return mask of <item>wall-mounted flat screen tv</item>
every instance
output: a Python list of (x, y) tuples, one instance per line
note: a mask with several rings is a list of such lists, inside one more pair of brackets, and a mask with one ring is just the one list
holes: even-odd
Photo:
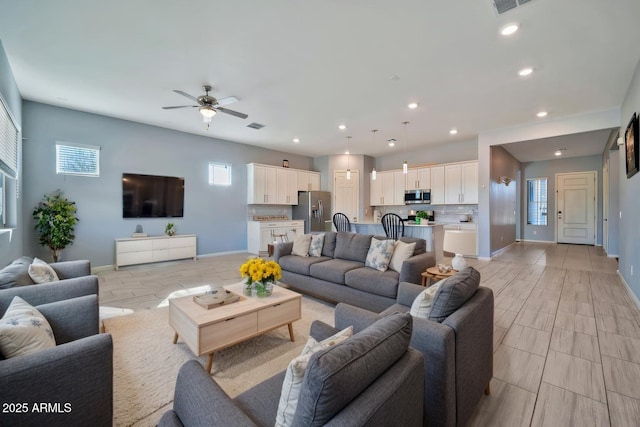
[(184, 179), (185, 178), (124, 173), (122, 178), (123, 196), (123, 218), (159, 218), (184, 217)]

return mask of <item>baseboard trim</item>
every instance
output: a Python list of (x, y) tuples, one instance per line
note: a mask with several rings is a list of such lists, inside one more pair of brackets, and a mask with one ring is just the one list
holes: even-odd
[(619, 277), (624, 285), (628, 293), (634, 302), (637, 308), (640, 310), (640, 301), (636, 295), (634, 293), (624, 278), (621, 274), (619, 270), (617, 270), (617, 273)]
[(230, 251), (214, 253), (205, 254), (201, 254), (197, 255), (197, 259), (221, 256), (230, 255), (235, 254), (248, 253), (247, 250), (239, 250), (235, 251)]
[(94, 274), (104, 271), (111, 271), (115, 269), (114, 265), (104, 265), (102, 266), (92, 267), (91, 269), (91, 273)]
[(558, 242), (550, 241), (533, 240), (525, 239), (521, 239), (520, 242), (524, 242), (541, 243), (546, 243), (553, 244), (551, 243), (556, 243)]
[(607, 257), (610, 258), (619, 258), (619, 255), (617, 254), (607, 254)]
[(481, 261), (490, 261), (492, 260), (491, 257), (484, 257), (478, 256), (477, 259)]
[(518, 243), (519, 242), (515, 241), (510, 244), (504, 247), (499, 249), (492, 253), (490, 258), (497, 256), (508, 249), (511, 246)]

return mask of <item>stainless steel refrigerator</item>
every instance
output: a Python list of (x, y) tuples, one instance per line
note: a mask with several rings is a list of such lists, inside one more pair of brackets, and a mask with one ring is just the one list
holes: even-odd
[(326, 231), (331, 229), (331, 193), (324, 191), (311, 191), (307, 192), (298, 192), (298, 205), (293, 207), (292, 211), (293, 219), (298, 220), (304, 220), (305, 234), (318, 231)]

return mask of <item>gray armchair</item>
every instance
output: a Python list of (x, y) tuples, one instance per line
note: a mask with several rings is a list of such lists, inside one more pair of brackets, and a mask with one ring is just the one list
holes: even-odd
[[(400, 425), (404, 427), (419, 426), (423, 423), (424, 363), (421, 353), (408, 347), (411, 333), (412, 318), (407, 315), (396, 315), (385, 320), (335, 346), (317, 353), (311, 357), (304, 378), (292, 426), (379, 426)], [(158, 426), (231, 426), (274, 426), (285, 371), (278, 374), (231, 399), (204, 370), (197, 361), (189, 361), (183, 365), (179, 372), (176, 385), (173, 410), (165, 412)], [(311, 335), (320, 340), (332, 335), (337, 330), (316, 320), (311, 329)]]
[[(493, 375), (493, 326), (494, 302), (492, 289), (479, 287), (473, 296), (441, 323), (421, 318), (414, 318), (413, 331), (410, 345), (423, 353), (425, 365), (425, 426), (465, 426), (483, 393), (489, 394), (489, 383)], [(342, 303), (336, 306), (335, 315), (335, 323), (337, 330), (353, 325), (354, 333), (365, 328), (382, 317), (397, 312), (408, 312), (416, 296), (426, 288), (421, 286), (404, 282), (399, 285), (397, 303), (379, 314)]]
[[(26, 403), (28, 410), (24, 413), (3, 413), (1, 424), (6, 425), (35, 426), (73, 426), (77, 425), (112, 426), (113, 390), (112, 340), (109, 334), (98, 334), (98, 284), (96, 276), (86, 276), (96, 279), (74, 278), (44, 285), (16, 287), (0, 290), (0, 316), (4, 314), (14, 296), (19, 296), (39, 310), (51, 325), (56, 341), (56, 347), (30, 354), (0, 361), (0, 403)], [(64, 266), (58, 272), (63, 275), (73, 274), (74, 266), (69, 269)], [(37, 412), (33, 407), (42, 404), (48, 404), (48, 410)]]

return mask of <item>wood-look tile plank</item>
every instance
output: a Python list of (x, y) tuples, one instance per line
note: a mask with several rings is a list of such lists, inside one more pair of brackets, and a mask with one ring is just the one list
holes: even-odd
[(499, 326), (494, 326), (493, 331), (493, 351), (495, 352), (498, 348), (502, 341), (503, 337), (504, 337), (508, 330), (507, 328), (503, 328)]
[(618, 317), (623, 317), (628, 319), (635, 320), (638, 313), (638, 310), (625, 304), (619, 304), (602, 301), (598, 300), (594, 300), (593, 304), (595, 313)]
[(608, 409), (606, 404), (569, 391), (550, 384), (543, 381), (539, 391), (531, 427), (554, 426), (609, 426), (609, 416)]
[(553, 350), (549, 350), (543, 376), (543, 381), (556, 386), (582, 395), (601, 402), (606, 403), (605, 388), (601, 364), (593, 362)]
[(547, 353), (551, 336), (551, 333), (546, 331), (523, 326), (515, 323), (509, 330), (503, 339), (501, 344), (505, 345), (532, 353), (540, 356), (545, 357)]
[(482, 397), (476, 407), (468, 424), (469, 427), (484, 427), (488, 426), (503, 427), (526, 427), (530, 425), (536, 399), (536, 394), (529, 392), (517, 387), (494, 378), (491, 381), (491, 395)]
[(602, 355), (602, 364), (606, 388), (611, 391), (640, 400), (640, 387), (637, 386), (640, 384), (640, 365), (622, 360)]
[[(536, 287), (529, 296), (528, 300), (539, 299), (545, 299), (553, 303), (551, 311), (546, 312), (550, 312), (555, 313), (561, 294), (561, 290), (548, 289)], [(535, 309), (541, 311), (546, 311), (540, 309)]]
[(640, 400), (634, 399), (611, 391), (607, 391), (609, 412), (612, 425), (622, 427), (637, 427), (640, 419)]
[(518, 313), (514, 311), (506, 310), (495, 307), (494, 310), (494, 324), (499, 327), (508, 329), (512, 324)]
[(601, 361), (598, 338), (594, 336), (560, 328), (554, 328), (553, 331), (550, 344), (550, 349), (567, 354), (600, 363)]
[(502, 309), (507, 310), (518, 312), (522, 307), (525, 301), (526, 300), (499, 295), (494, 299), (494, 306)]
[(598, 337), (602, 354), (635, 363), (640, 364), (640, 339), (631, 338), (599, 330)]
[(598, 314), (595, 319), (598, 330), (601, 331), (613, 333), (627, 337), (640, 339), (640, 329), (637, 322), (625, 318), (605, 315)]
[(596, 328), (596, 320), (592, 317), (584, 316), (558, 311), (556, 314), (555, 326), (560, 328), (596, 336), (597, 335)]
[(544, 366), (545, 358), (537, 355), (501, 344), (498, 348), (494, 355), (494, 377), (505, 382), (515, 385), (533, 393), (537, 393)]
[(514, 322), (516, 324), (533, 328), (544, 331), (551, 332), (553, 328), (555, 315), (537, 311), (530, 310), (523, 308), (518, 314)]
[(584, 316), (595, 317), (594, 313), (594, 309), (592, 304), (583, 302), (567, 300), (562, 300), (559, 302), (558, 309), (560, 311), (576, 314)]

